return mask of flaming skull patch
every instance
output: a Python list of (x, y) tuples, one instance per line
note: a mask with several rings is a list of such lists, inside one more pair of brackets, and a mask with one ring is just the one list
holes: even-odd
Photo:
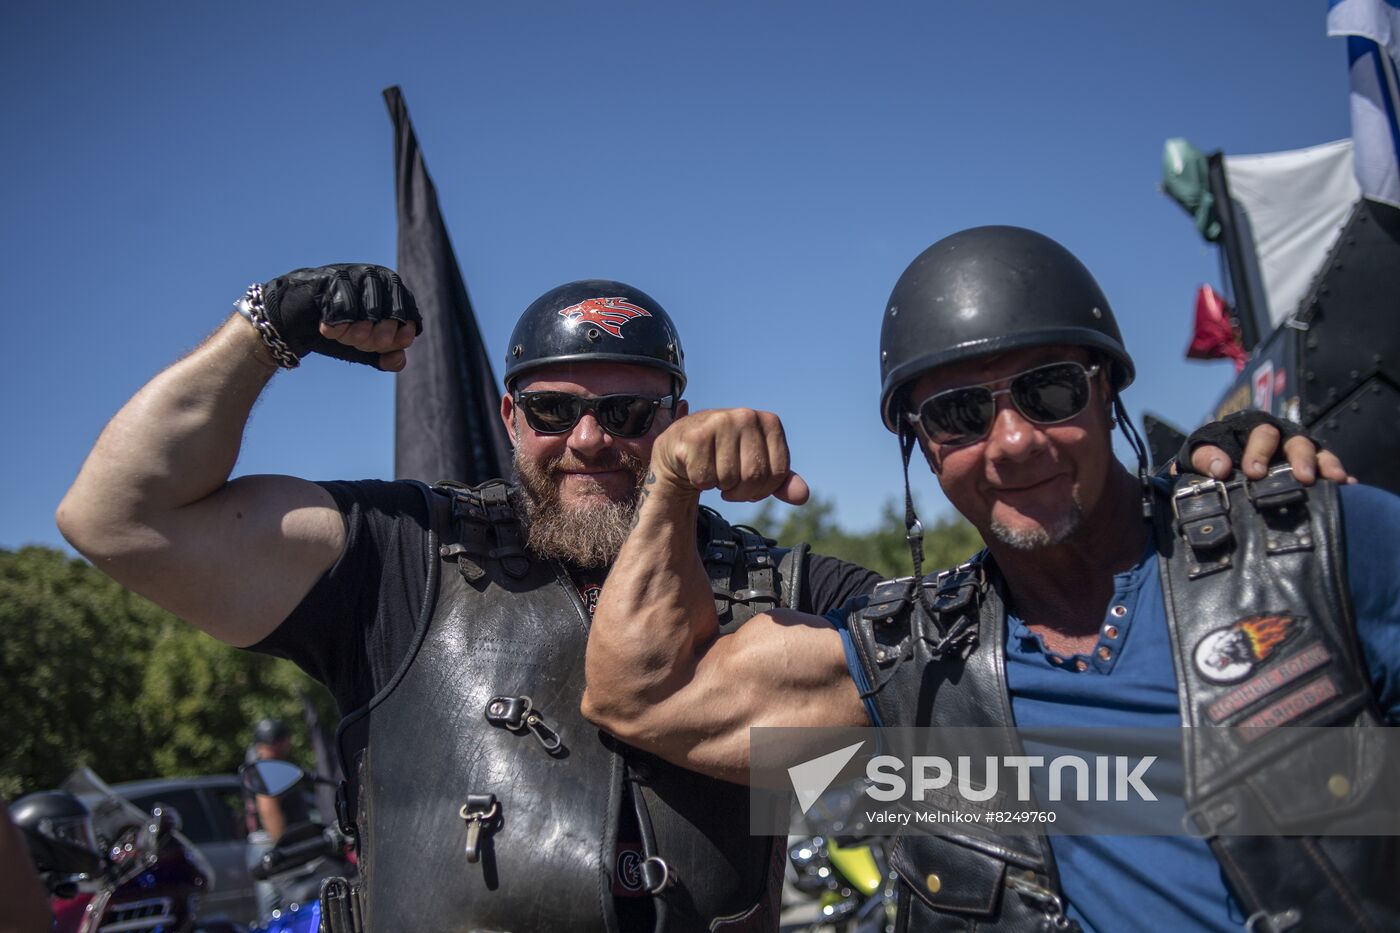
[(1270, 613), (1242, 619), (1226, 627), (1214, 630), (1205, 636), (1196, 647), (1194, 658), (1198, 671), (1210, 681), (1223, 684), (1239, 681), (1272, 655), (1277, 648), (1295, 635), (1299, 629), (1297, 617), (1286, 613)]

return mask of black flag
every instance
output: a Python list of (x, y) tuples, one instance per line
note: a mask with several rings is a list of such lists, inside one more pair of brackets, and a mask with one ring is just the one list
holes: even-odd
[(439, 208), (436, 191), (428, 173), (400, 90), (396, 85), (383, 91), (395, 128), (395, 166), (398, 231), (397, 270), (416, 298), (423, 318), (423, 332), (409, 350), (409, 364), (396, 378), (395, 441), (395, 476), (432, 482), (449, 479), (475, 483), (506, 475), (511, 461), (509, 440), (499, 416), (500, 393)]

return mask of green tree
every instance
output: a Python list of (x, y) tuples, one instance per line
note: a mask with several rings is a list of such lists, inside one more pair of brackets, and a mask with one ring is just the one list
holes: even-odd
[(301, 720), (300, 690), (310, 692), (324, 720), (334, 721), (331, 698), (291, 663), (223, 646), (103, 575), (86, 563), (48, 548), (29, 547), (13, 552), (0, 549), (0, 678), (7, 700), (0, 727), (0, 796), (8, 797), (58, 784), (73, 768), (86, 763), (110, 781), (232, 770), (240, 763), (252, 723), (264, 715), (277, 715), (295, 726)]
[[(806, 540), (814, 552), (844, 559), (868, 568), (887, 577), (905, 576), (912, 572), (912, 564), (904, 529), (903, 510), (892, 499), (884, 506), (879, 523), (869, 531), (857, 533), (844, 530), (834, 521), (835, 505), (832, 500), (814, 496), (805, 506), (785, 510), (781, 517), (771, 499), (764, 502), (752, 523), (787, 547)], [(959, 515), (938, 519), (924, 534), (924, 572), (955, 566), (964, 561), (983, 546), (977, 531)]]

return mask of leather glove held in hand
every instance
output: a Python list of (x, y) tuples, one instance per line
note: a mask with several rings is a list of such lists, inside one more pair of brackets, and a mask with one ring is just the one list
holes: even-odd
[(282, 339), (299, 358), (313, 352), (353, 362), (377, 366), (379, 354), (363, 351), (324, 337), (319, 332), (320, 324), (334, 325), (370, 321), (394, 320), (403, 324), (412, 322), (416, 334), (422, 333), (422, 321), (414, 298), (394, 270), (371, 264), (340, 264), (311, 268), (298, 269), (273, 279), (263, 286), (264, 313)]

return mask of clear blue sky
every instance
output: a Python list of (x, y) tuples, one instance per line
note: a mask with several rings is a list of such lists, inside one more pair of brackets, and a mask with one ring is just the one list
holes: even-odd
[[(1230, 364), (1184, 361), (1196, 285), (1218, 281), (1216, 260), (1181, 210), (1157, 191), (1162, 141), (1176, 135), (1235, 154), (1303, 147), (1349, 135), (1345, 43), (1325, 38), (1326, 2), (832, 3), (153, 3), (149, 2), (8, 2), (0, 13), (5, 132), (0, 263), (9, 336), (0, 413), (0, 547), (61, 543), (51, 513), (105, 421), (143, 382), (214, 329), (247, 284), (304, 264), (395, 260), (391, 127), (379, 91), (402, 85), (493, 357), (500, 356), (517, 313), (545, 288), (579, 277), (617, 277), (651, 291), (676, 317), (686, 343), (693, 405), (766, 407), (784, 415), (797, 466), (850, 529), (868, 528), (899, 485), (895, 441), (878, 426), (876, 342), (883, 303), (905, 264), (936, 239), (968, 225), (1013, 222), (1061, 239), (1093, 269), (1116, 311), (1140, 374), (1125, 398), (1133, 415), (1152, 409), (1183, 425), (1198, 422), (1231, 377)], [(320, 358), (277, 380), (255, 412), (238, 472), (285, 472), (316, 479), (392, 475), (392, 377)], [(921, 498), (930, 514), (946, 508), (930, 477), (920, 470)]]

